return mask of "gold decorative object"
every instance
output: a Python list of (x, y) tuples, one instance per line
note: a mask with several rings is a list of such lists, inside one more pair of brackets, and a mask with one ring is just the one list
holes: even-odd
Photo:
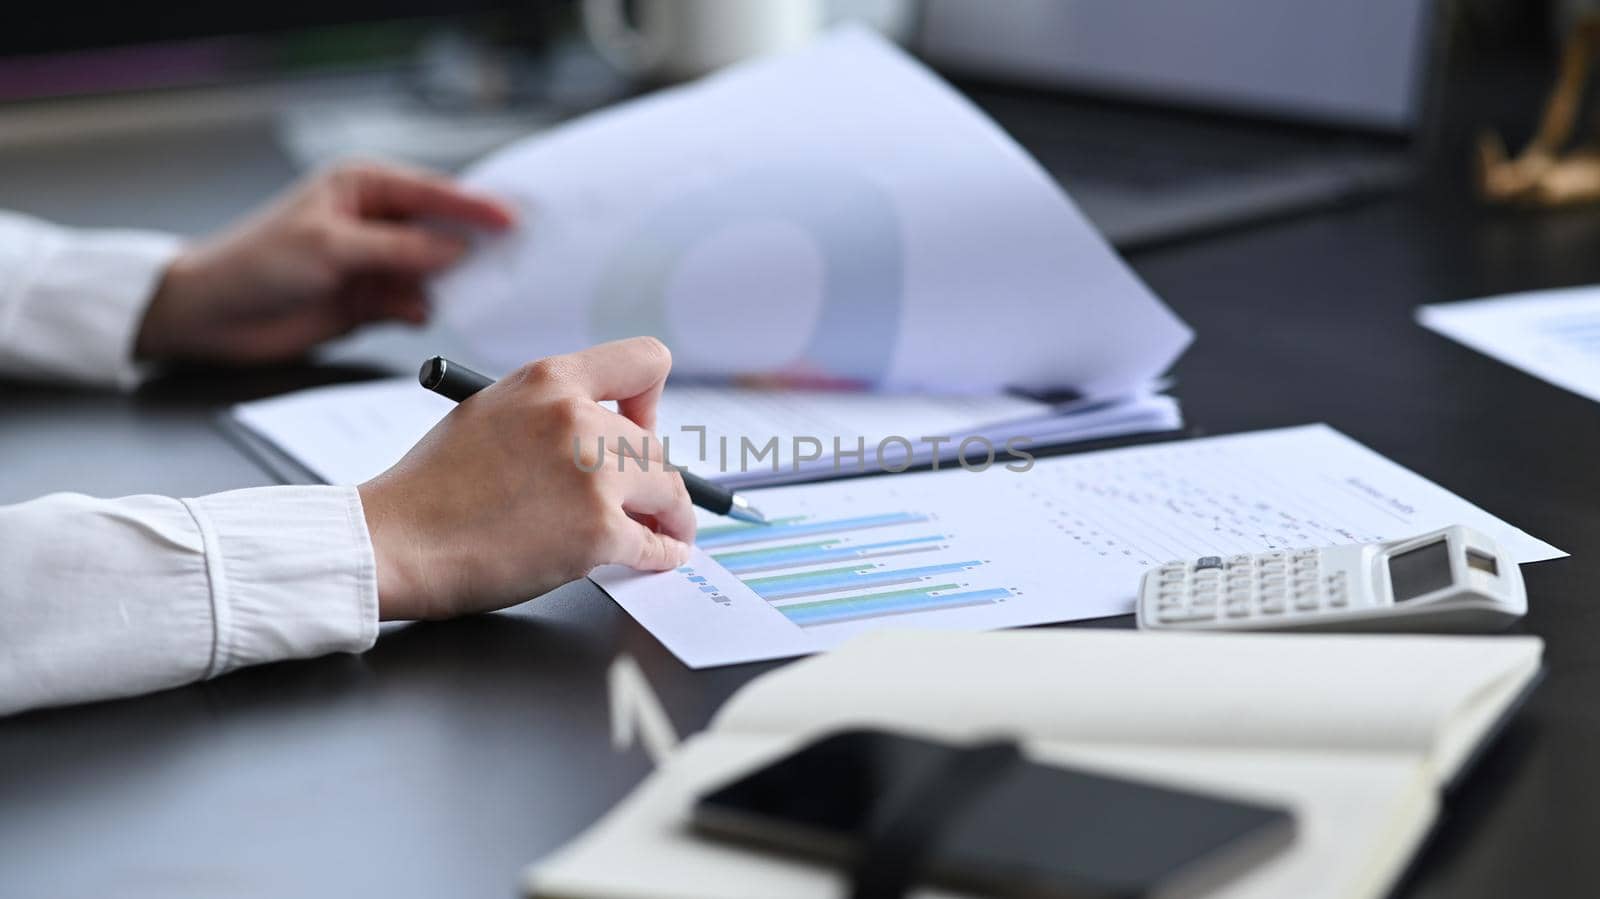
[[(1568, 10), (1574, 14), (1563, 47), (1558, 78), (1548, 98), (1535, 136), (1516, 158), (1510, 158), (1500, 135), (1489, 131), (1481, 135), (1478, 142), (1478, 186), (1483, 197), (1490, 202), (1541, 207), (1557, 207), (1600, 202), (1600, 133), (1596, 133), (1597, 122), (1580, 123), (1600, 43), (1600, 12)], [(1595, 4), (1568, 2), (1570, 6), (1588, 7)], [(1576, 140), (1581, 125), (1583, 134)]]

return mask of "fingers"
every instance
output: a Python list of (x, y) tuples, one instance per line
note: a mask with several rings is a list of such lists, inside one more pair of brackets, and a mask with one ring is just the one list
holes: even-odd
[(664, 388), (665, 375), (645, 391), (637, 395), (617, 399), (618, 414), (631, 421), (645, 431), (653, 433), (656, 427), (657, 411), (660, 397)]
[(427, 324), (430, 314), (430, 306), (425, 292), (419, 286), (413, 285), (406, 289), (385, 295), (377, 303), (374, 320), (390, 320), (399, 321), (418, 326)]
[(463, 239), (419, 226), (371, 222), (362, 222), (342, 225), (331, 229), (326, 236), (326, 248), (334, 263), (347, 270), (426, 275), (445, 269), (461, 259), (469, 246)]
[(697, 528), (692, 505), (681, 474), (658, 465), (646, 469), (634, 464), (625, 464), (620, 474), (625, 492), (622, 501), (622, 509), (626, 512), (652, 517), (660, 532), (685, 544), (692, 543)]
[[(695, 514), (682, 475), (664, 464), (658, 442), (646, 432), (618, 416), (593, 407), (609, 427), (599, 466), (584, 476), (603, 478), (598, 492), (610, 523), (601, 561), (625, 564), (641, 570), (659, 570), (674, 567), (685, 561), (696, 530)], [(648, 456), (641, 459), (641, 451), (648, 446)]]
[(656, 407), (671, 366), (671, 354), (663, 343), (653, 337), (638, 337), (602, 344), (579, 352), (537, 363), (547, 372), (556, 372), (571, 381), (573, 387), (587, 398), (597, 401), (615, 400), (622, 415), (649, 432), (655, 427)]
[(353, 164), (340, 173), (352, 181), (359, 211), (365, 215), (395, 218), (433, 218), (502, 231), (514, 224), (515, 216), (511, 209), (493, 199), (460, 188), (450, 179), (430, 172), (388, 164)]
[(389, 321), (396, 321), (418, 326), (426, 324), (430, 315), (430, 306), (425, 291), (415, 283), (374, 288), (377, 292), (363, 303), (359, 311), (361, 324)]
[(421, 281), (417, 277), (371, 273), (355, 277), (342, 295), (338, 304), (349, 326), (392, 320), (417, 325), (425, 324), (429, 316), (430, 306), (427, 294)]
[(684, 564), (689, 558), (689, 545), (667, 534), (653, 531), (641, 523), (623, 516), (616, 530), (617, 542), (613, 555), (617, 564), (623, 564), (640, 571), (661, 571), (670, 570)]

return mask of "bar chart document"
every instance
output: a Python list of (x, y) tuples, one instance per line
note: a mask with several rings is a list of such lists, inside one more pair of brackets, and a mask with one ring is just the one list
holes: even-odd
[(1321, 424), (1303, 427), (1038, 460), (1025, 472), (998, 466), (979, 472), (957, 469), (758, 490), (748, 495), (770, 518), (767, 527), (704, 518), (691, 561), (675, 571), (645, 574), (613, 566), (594, 571), (592, 578), (686, 664), (701, 668), (824, 651), (861, 632), (892, 627), (973, 631), (1129, 614), (1144, 569), (1170, 560), (1391, 539), (1461, 523), (1496, 538), (1509, 555), (1526, 564), (1565, 554)]
[(1585, 287), (1527, 293), (1420, 307), (1416, 317), (1423, 326), (1541, 379), (1592, 400), (1600, 401), (1600, 288)]

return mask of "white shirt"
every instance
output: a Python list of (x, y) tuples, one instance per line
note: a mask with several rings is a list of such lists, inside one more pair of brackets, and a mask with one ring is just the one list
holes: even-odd
[[(187, 499), (147, 496), (104, 499), (61, 493), (0, 509), (0, 716), (33, 707), (131, 695), (176, 686), (252, 664), (370, 648), (377, 635), (376, 567), (358, 492), (348, 487), (265, 487)], [(142, 377), (131, 351), (146, 307), (178, 244), (173, 237), (141, 232), (78, 232), (0, 211), (0, 374), (29, 377), (42, 375), (86, 384), (131, 387)]]

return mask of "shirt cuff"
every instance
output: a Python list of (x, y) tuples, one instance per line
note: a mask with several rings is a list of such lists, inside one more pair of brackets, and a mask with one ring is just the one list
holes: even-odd
[(208, 678), (244, 666), (292, 658), (308, 658), (332, 652), (362, 652), (374, 645), (378, 627), (378, 602), (375, 560), (359, 495), (355, 487), (272, 487), (232, 491), (183, 501), (195, 519), (203, 540), (213, 608), (214, 640)]
[(135, 342), (146, 310), (168, 265), (178, 253), (182, 241), (172, 235), (138, 231), (79, 231), (47, 226), (39, 229), (28, 269), (13, 287), (20, 292), (9, 330), (21, 344), (12, 348), (18, 359), (43, 375), (94, 385), (131, 389), (146, 377), (146, 368), (133, 360)]

